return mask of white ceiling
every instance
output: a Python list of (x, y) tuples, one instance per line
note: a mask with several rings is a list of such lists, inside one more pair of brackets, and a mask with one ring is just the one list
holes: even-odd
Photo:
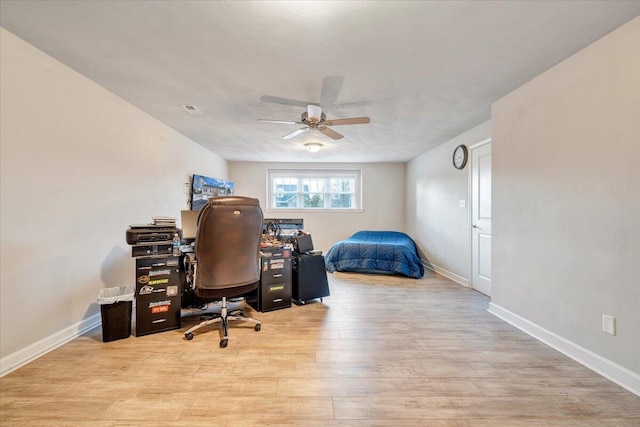
[[(491, 103), (604, 35), (640, 14), (640, 1), (292, 1), (0, 1), (0, 25), (164, 123), (230, 161), (304, 161), (355, 162), (407, 161), (489, 119)], [(346, 137), (337, 142), (313, 130), (286, 141), (280, 138), (301, 126), (256, 122), (256, 118), (298, 120), (305, 108), (260, 101), (264, 95), (319, 103), (324, 77), (339, 76), (344, 80), (334, 108), (325, 108), (328, 118), (369, 116), (372, 123), (333, 127)], [(318, 154), (305, 151), (304, 142), (319, 141), (325, 146)], [(190, 116), (183, 106), (195, 105), (203, 114)]]

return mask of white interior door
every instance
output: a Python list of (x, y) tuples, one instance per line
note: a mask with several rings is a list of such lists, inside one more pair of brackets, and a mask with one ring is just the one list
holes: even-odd
[(472, 209), (471, 216), (472, 238), (472, 287), (487, 296), (491, 296), (491, 152), (492, 146), (490, 142), (483, 145), (471, 148), (471, 159), (472, 175), (471, 179), (472, 195)]

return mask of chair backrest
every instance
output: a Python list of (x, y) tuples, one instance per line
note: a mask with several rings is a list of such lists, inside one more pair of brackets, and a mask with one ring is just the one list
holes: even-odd
[(257, 199), (237, 196), (211, 198), (199, 212), (198, 227), (195, 244), (195, 254), (197, 261), (197, 274), (195, 278), (195, 294), (200, 297), (209, 298), (231, 297), (243, 294), (256, 288), (260, 278), (259, 263), (259, 255), (263, 218), (263, 213)]

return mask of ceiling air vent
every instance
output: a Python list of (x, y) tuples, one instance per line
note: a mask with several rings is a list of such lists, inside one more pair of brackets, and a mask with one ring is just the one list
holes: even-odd
[(183, 105), (183, 109), (184, 107), (189, 113), (195, 115), (199, 115), (203, 113), (195, 106), (193, 105)]

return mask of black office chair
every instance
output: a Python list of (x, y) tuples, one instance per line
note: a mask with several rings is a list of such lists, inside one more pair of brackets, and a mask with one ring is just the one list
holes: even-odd
[(263, 214), (257, 199), (235, 196), (210, 198), (208, 204), (203, 207), (199, 213), (194, 252), (185, 262), (187, 269), (187, 282), (191, 284), (196, 297), (201, 300), (222, 300), (221, 313), (203, 321), (187, 330), (184, 337), (188, 340), (193, 339), (195, 330), (214, 323), (221, 322), (223, 335), (219, 346), (223, 348), (228, 345), (228, 321), (233, 320), (249, 321), (255, 324), (254, 330), (259, 331), (262, 325), (259, 320), (244, 316), (242, 310), (227, 311), (227, 298), (237, 297), (257, 288), (260, 279), (259, 264), (259, 255), (263, 218)]

